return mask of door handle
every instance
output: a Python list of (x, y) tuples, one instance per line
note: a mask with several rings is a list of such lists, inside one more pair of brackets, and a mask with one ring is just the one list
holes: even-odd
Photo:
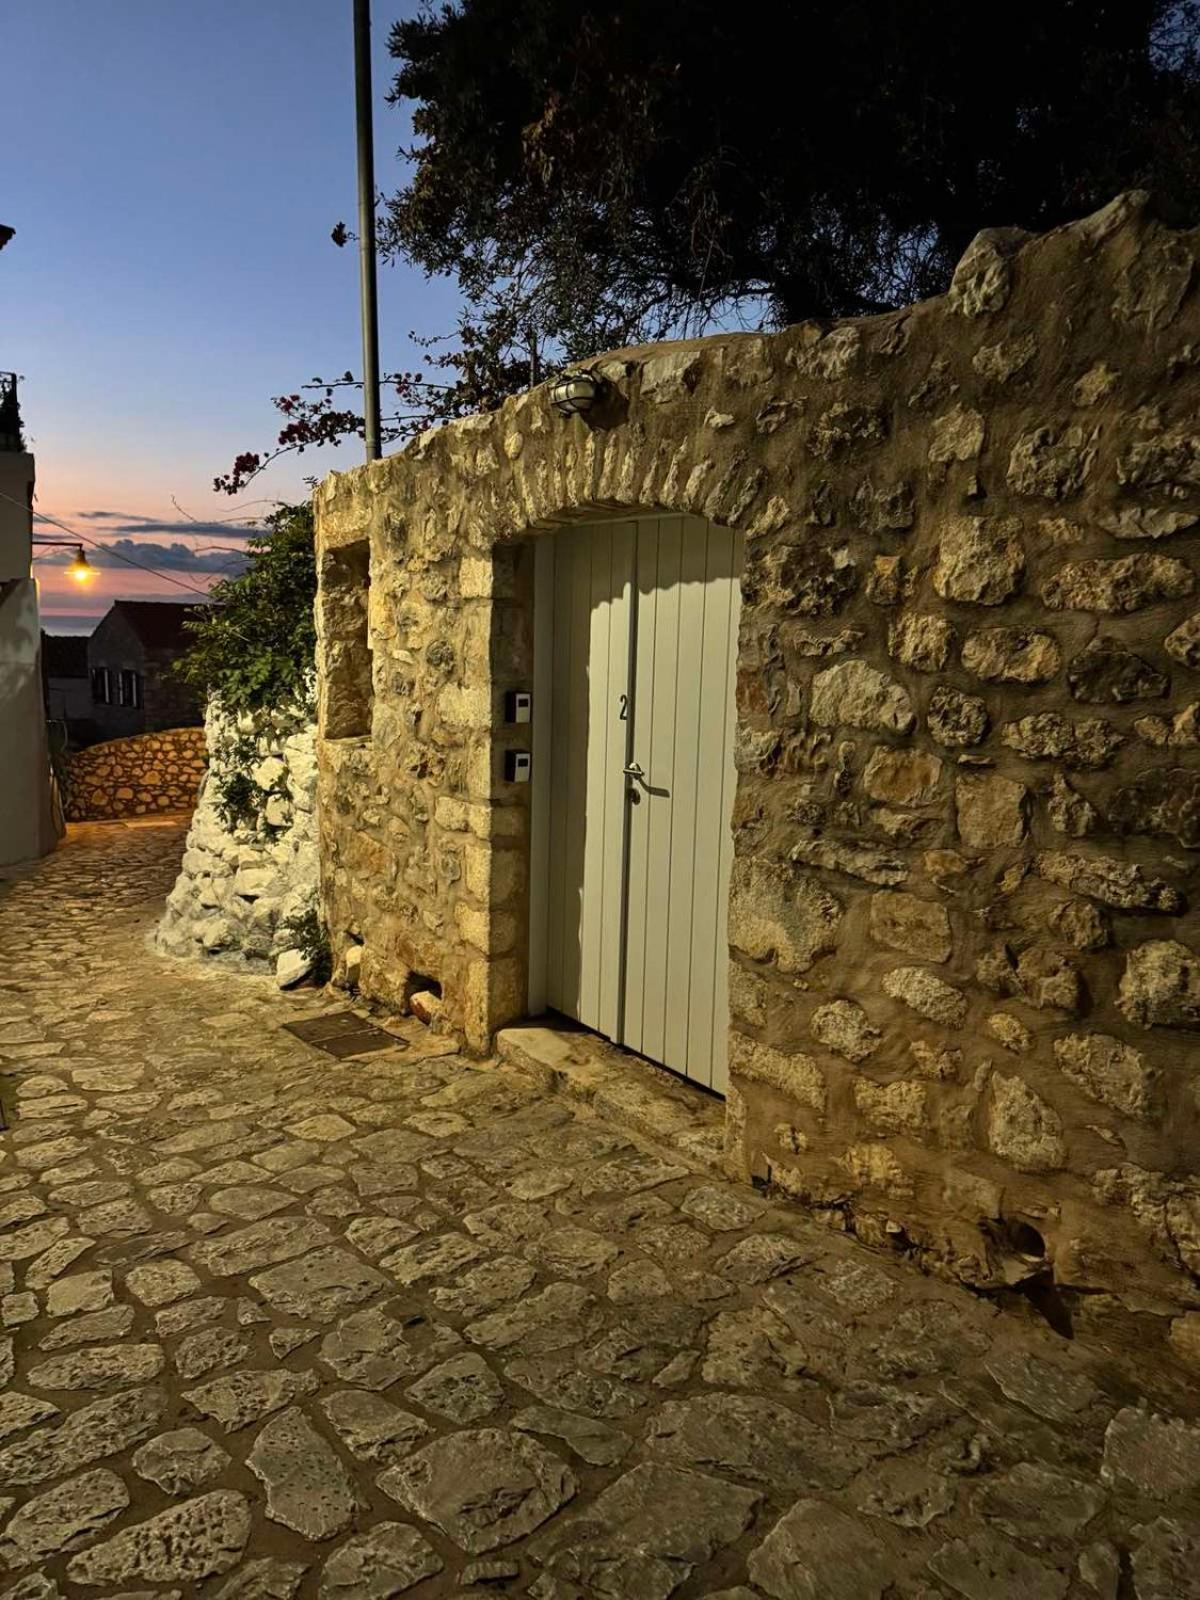
[(626, 792), (628, 799), (635, 804), (640, 800), (637, 784), (649, 794), (650, 788), (643, 770), (639, 763), (632, 761), (623, 768), (623, 774), (629, 781)]
[[(670, 798), (670, 790), (665, 788), (652, 786), (648, 781), (643, 769), (639, 763), (633, 761), (622, 768), (623, 775), (641, 787), (648, 795), (666, 798)], [(636, 789), (630, 787), (627, 792), (630, 798), (636, 802), (639, 798)]]

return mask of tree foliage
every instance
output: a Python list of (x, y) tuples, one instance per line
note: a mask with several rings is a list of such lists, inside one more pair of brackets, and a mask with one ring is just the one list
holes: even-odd
[(316, 589), (313, 513), (310, 505), (283, 505), (265, 519), (263, 531), (248, 540), (249, 565), (241, 575), (216, 582), (210, 591), (212, 603), (185, 624), (192, 641), (177, 667), (182, 678), (206, 694), (216, 694), (227, 712), (254, 711), (281, 705), (304, 704), (309, 697), (316, 643), (313, 611)]
[[(883, 310), (943, 291), (968, 241), (982, 226), (1017, 225), (1040, 231), (1095, 209), (1128, 187), (1150, 187), (1167, 214), (1193, 221), (1200, 184), (1200, 0), (1014, 0), (999, 10), (950, 0), (604, 0), (454, 0), (394, 25), (388, 45), (398, 64), (390, 99), (413, 107), (412, 179), (387, 202), (380, 229), (382, 253), (458, 279), (465, 299), (459, 326), (434, 359), (435, 378), (396, 373), (392, 439), (495, 401), (538, 378), (545, 363), (741, 321), (768, 324)], [(318, 433), (330, 427), (317, 411), (302, 419)], [(319, 384), (328, 412), (337, 386)]]
[(767, 0), (637, 0), (581, 6), (568, 0), (465, 0), (394, 25), (389, 46), (400, 63), (391, 97), (415, 102), (415, 177), (390, 203), (384, 242), (432, 271), (455, 273), (470, 296), (521, 273), (540, 329), (590, 349), (720, 312), (728, 301), (765, 300), (774, 321), (871, 312), (940, 291), (973, 233), (987, 224), (1045, 229), (1104, 203), (1122, 188), (1144, 184), (1194, 210), (1200, 166), (1195, 14), (1172, 0), (1015, 0), (998, 11), (949, 0)]

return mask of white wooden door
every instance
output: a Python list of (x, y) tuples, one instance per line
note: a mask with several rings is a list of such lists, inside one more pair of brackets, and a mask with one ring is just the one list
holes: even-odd
[[(621, 695), (628, 692), (636, 525), (623, 522), (587, 524), (566, 528), (540, 542), (535, 608), (552, 629), (539, 628), (539, 647), (550, 659), (550, 723), (548, 749), (534, 749), (534, 769), (546, 795), (546, 917), (545, 1002), (611, 1038), (619, 1038), (624, 846), (626, 722), (622, 718)], [(549, 774), (544, 771), (542, 757), (549, 756)], [(545, 691), (538, 686), (534, 707)]]
[(727, 901), (732, 842), (734, 696), (741, 546), (736, 534), (693, 517), (667, 516), (572, 527), (539, 542), (537, 593), (540, 670), (537, 694), (549, 697), (549, 714), (540, 718), (543, 748), (535, 752), (545, 867), (545, 932), (533, 940), (532, 966), (545, 972), (544, 1001), (614, 1039), (722, 1093), (727, 1082)]

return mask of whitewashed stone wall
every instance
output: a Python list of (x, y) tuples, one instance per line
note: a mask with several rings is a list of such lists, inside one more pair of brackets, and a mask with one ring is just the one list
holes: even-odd
[[(229, 718), (211, 704), (204, 724), (209, 763), (187, 839), (180, 873), (155, 934), (156, 947), (174, 956), (231, 957), (260, 964), (274, 959), (292, 946), (281, 924), (313, 907), (317, 899), (318, 869), (314, 808), (316, 783), (315, 728), (302, 709), (285, 710), (254, 718)], [(222, 788), (231, 773), (245, 770), (258, 790), (259, 822), (228, 826), (221, 813)], [(245, 763), (246, 745), (253, 746), (253, 759)]]

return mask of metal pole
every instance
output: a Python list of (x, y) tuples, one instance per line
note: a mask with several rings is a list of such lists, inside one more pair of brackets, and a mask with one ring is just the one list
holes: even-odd
[(369, 462), (381, 457), (376, 258), (375, 201), (370, 43), (370, 0), (354, 0), (354, 26), (361, 315), (362, 319), (365, 434), (366, 457)]

